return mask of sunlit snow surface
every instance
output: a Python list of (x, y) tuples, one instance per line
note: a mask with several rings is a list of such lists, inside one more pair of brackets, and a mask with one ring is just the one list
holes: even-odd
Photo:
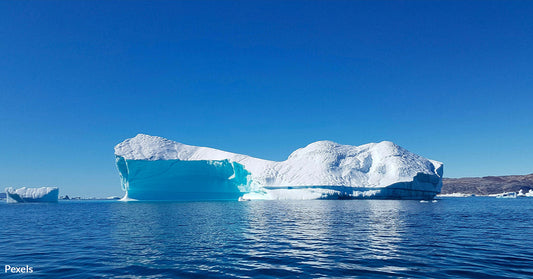
[(58, 200), (59, 189), (56, 187), (27, 188), (23, 187), (15, 190), (14, 188), (10, 187), (5, 189), (6, 195), (6, 201), (9, 203), (37, 202), (57, 202)]
[(439, 162), (432, 161), (412, 153), (393, 143), (386, 141), (358, 146), (343, 145), (328, 141), (319, 141), (294, 151), (287, 160), (279, 162), (265, 160), (206, 147), (190, 146), (159, 137), (140, 134), (135, 137), (124, 141), (115, 147), (116, 160), (127, 199), (148, 200), (186, 200), (237, 199), (240, 195), (247, 199), (297, 199), (392, 198), (425, 199), (432, 198), (439, 192), (442, 185), (443, 164)]

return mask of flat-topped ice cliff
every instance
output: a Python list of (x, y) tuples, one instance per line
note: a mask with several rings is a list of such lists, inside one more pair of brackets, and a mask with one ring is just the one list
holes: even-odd
[(15, 190), (14, 188), (10, 187), (5, 189), (6, 195), (6, 201), (9, 203), (37, 202), (58, 202), (59, 189), (56, 187), (51, 187), (31, 188), (23, 187)]
[(343, 145), (328, 141), (318, 141), (295, 151), (284, 161), (280, 162), (265, 160), (206, 147), (190, 146), (159, 137), (140, 134), (135, 137), (124, 141), (115, 147), (116, 162), (127, 198), (145, 200), (216, 199), (236, 199), (242, 195), (246, 199), (307, 199), (330, 198), (432, 198), (439, 192), (442, 185), (443, 164), (439, 162), (432, 161), (412, 153), (393, 143), (386, 141), (358, 146)]

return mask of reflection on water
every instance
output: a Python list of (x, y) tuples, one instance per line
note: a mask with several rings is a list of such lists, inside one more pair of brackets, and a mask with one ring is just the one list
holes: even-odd
[(403, 223), (400, 215), (402, 211), (402, 201), (392, 200), (390, 201), (369, 201), (368, 229), (365, 237), (368, 241), (368, 249), (373, 252), (368, 256), (371, 258), (385, 260), (399, 257), (398, 252), (398, 244), (400, 243), (403, 229)]
[[(352, 253), (356, 250), (360, 252), (361, 259), (377, 259), (384, 260), (397, 256), (397, 243), (401, 241), (402, 222), (400, 216), (402, 202), (398, 201), (357, 201), (357, 208), (350, 208), (352, 201), (336, 201), (323, 200), (319, 201), (305, 201), (296, 203), (291, 201), (264, 202), (250, 203), (248, 208), (249, 226), (244, 236), (251, 243), (250, 256), (259, 257), (263, 255), (261, 251), (266, 250), (269, 256), (272, 248), (284, 255), (293, 259), (301, 260), (300, 263), (317, 267), (321, 267), (334, 265), (336, 258), (331, 255)], [(273, 242), (276, 246), (272, 247)]]
[[(319, 275), (321, 270), (325, 270), (334, 266), (354, 272), (368, 270), (370, 262), (374, 262), (370, 269), (386, 272), (406, 269), (387, 265), (385, 260), (399, 258), (398, 247), (402, 240), (403, 223), (401, 213), (406, 211), (402, 209), (403, 201), (366, 200), (354, 201), (341, 201), (321, 200), (319, 201), (270, 201), (249, 203), (248, 210), (249, 222), (248, 229), (244, 234), (245, 238), (250, 244), (249, 255), (263, 265), (262, 268), (276, 268), (291, 271), (302, 271), (302, 267), (318, 272), (314, 275)], [(279, 259), (288, 264), (274, 266), (275, 259)], [(354, 254), (358, 257), (349, 257)]]
[[(327, 251), (324, 247), (324, 242), (329, 240), (331, 236), (331, 229), (328, 223), (330, 221), (332, 208), (327, 206), (325, 202), (320, 202), (311, 208), (287, 201), (277, 201), (275, 202), (259, 202), (249, 203), (247, 216), (249, 217), (247, 229), (244, 233), (244, 237), (250, 245), (247, 253), (251, 259), (257, 259), (261, 266), (257, 267), (268, 269), (277, 268), (295, 272), (301, 272), (300, 265), (320, 266), (329, 263)], [(276, 251), (275, 255), (270, 251)]]
[(444, 199), (436, 203), (420, 203), (416, 201), (370, 200), (262, 201), (240, 202), (123, 203), (117, 202), (63, 202), (53, 205), (0, 205), (0, 220), (3, 226), (0, 236), (0, 262), (23, 266), (30, 263), (38, 274), (56, 278), (114, 276), (122, 276), (130, 278), (209, 277), (322, 277), (348, 276), (425, 278), (430, 277), (482, 277), (499, 276), (516, 278), (533, 276), (533, 254), (531, 250), (533, 230), (533, 199), (500, 200), (479, 198)]

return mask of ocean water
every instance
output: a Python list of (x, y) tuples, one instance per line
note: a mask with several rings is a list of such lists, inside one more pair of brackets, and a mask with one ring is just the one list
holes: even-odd
[(123, 203), (104, 201), (62, 201), (56, 204), (0, 204), (0, 277), (21, 277), (5, 273), (5, 265), (20, 267), (27, 266), (32, 267), (33, 273), (23, 276), (59, 278), (89, 278), (96, 277), (141, 278), (240, 277), (244, 278), (343, 277), (384, 278), (400, 277), (411, 278), (529, 278), (533, 277), (533, 198), (503, 199), (474, 197), (470, 198), (444, 198), (434, 203), (394, 200), (326, 200), (292, 201)]

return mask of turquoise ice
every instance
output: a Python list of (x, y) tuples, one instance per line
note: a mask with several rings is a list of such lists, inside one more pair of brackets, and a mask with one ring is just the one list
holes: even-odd
[(122, 189), (127, 192), (127, 198), (139, 200), (220, 200), (237, 199), (245, 193), (250, 192), (249, 181), (250, 175), (241, 164), (227, 160), (200, 160), (196, 161), (166, 160), (151, 161), (147, 160), (127, 160), (117, 155), (116, 159), (121, 179)]

